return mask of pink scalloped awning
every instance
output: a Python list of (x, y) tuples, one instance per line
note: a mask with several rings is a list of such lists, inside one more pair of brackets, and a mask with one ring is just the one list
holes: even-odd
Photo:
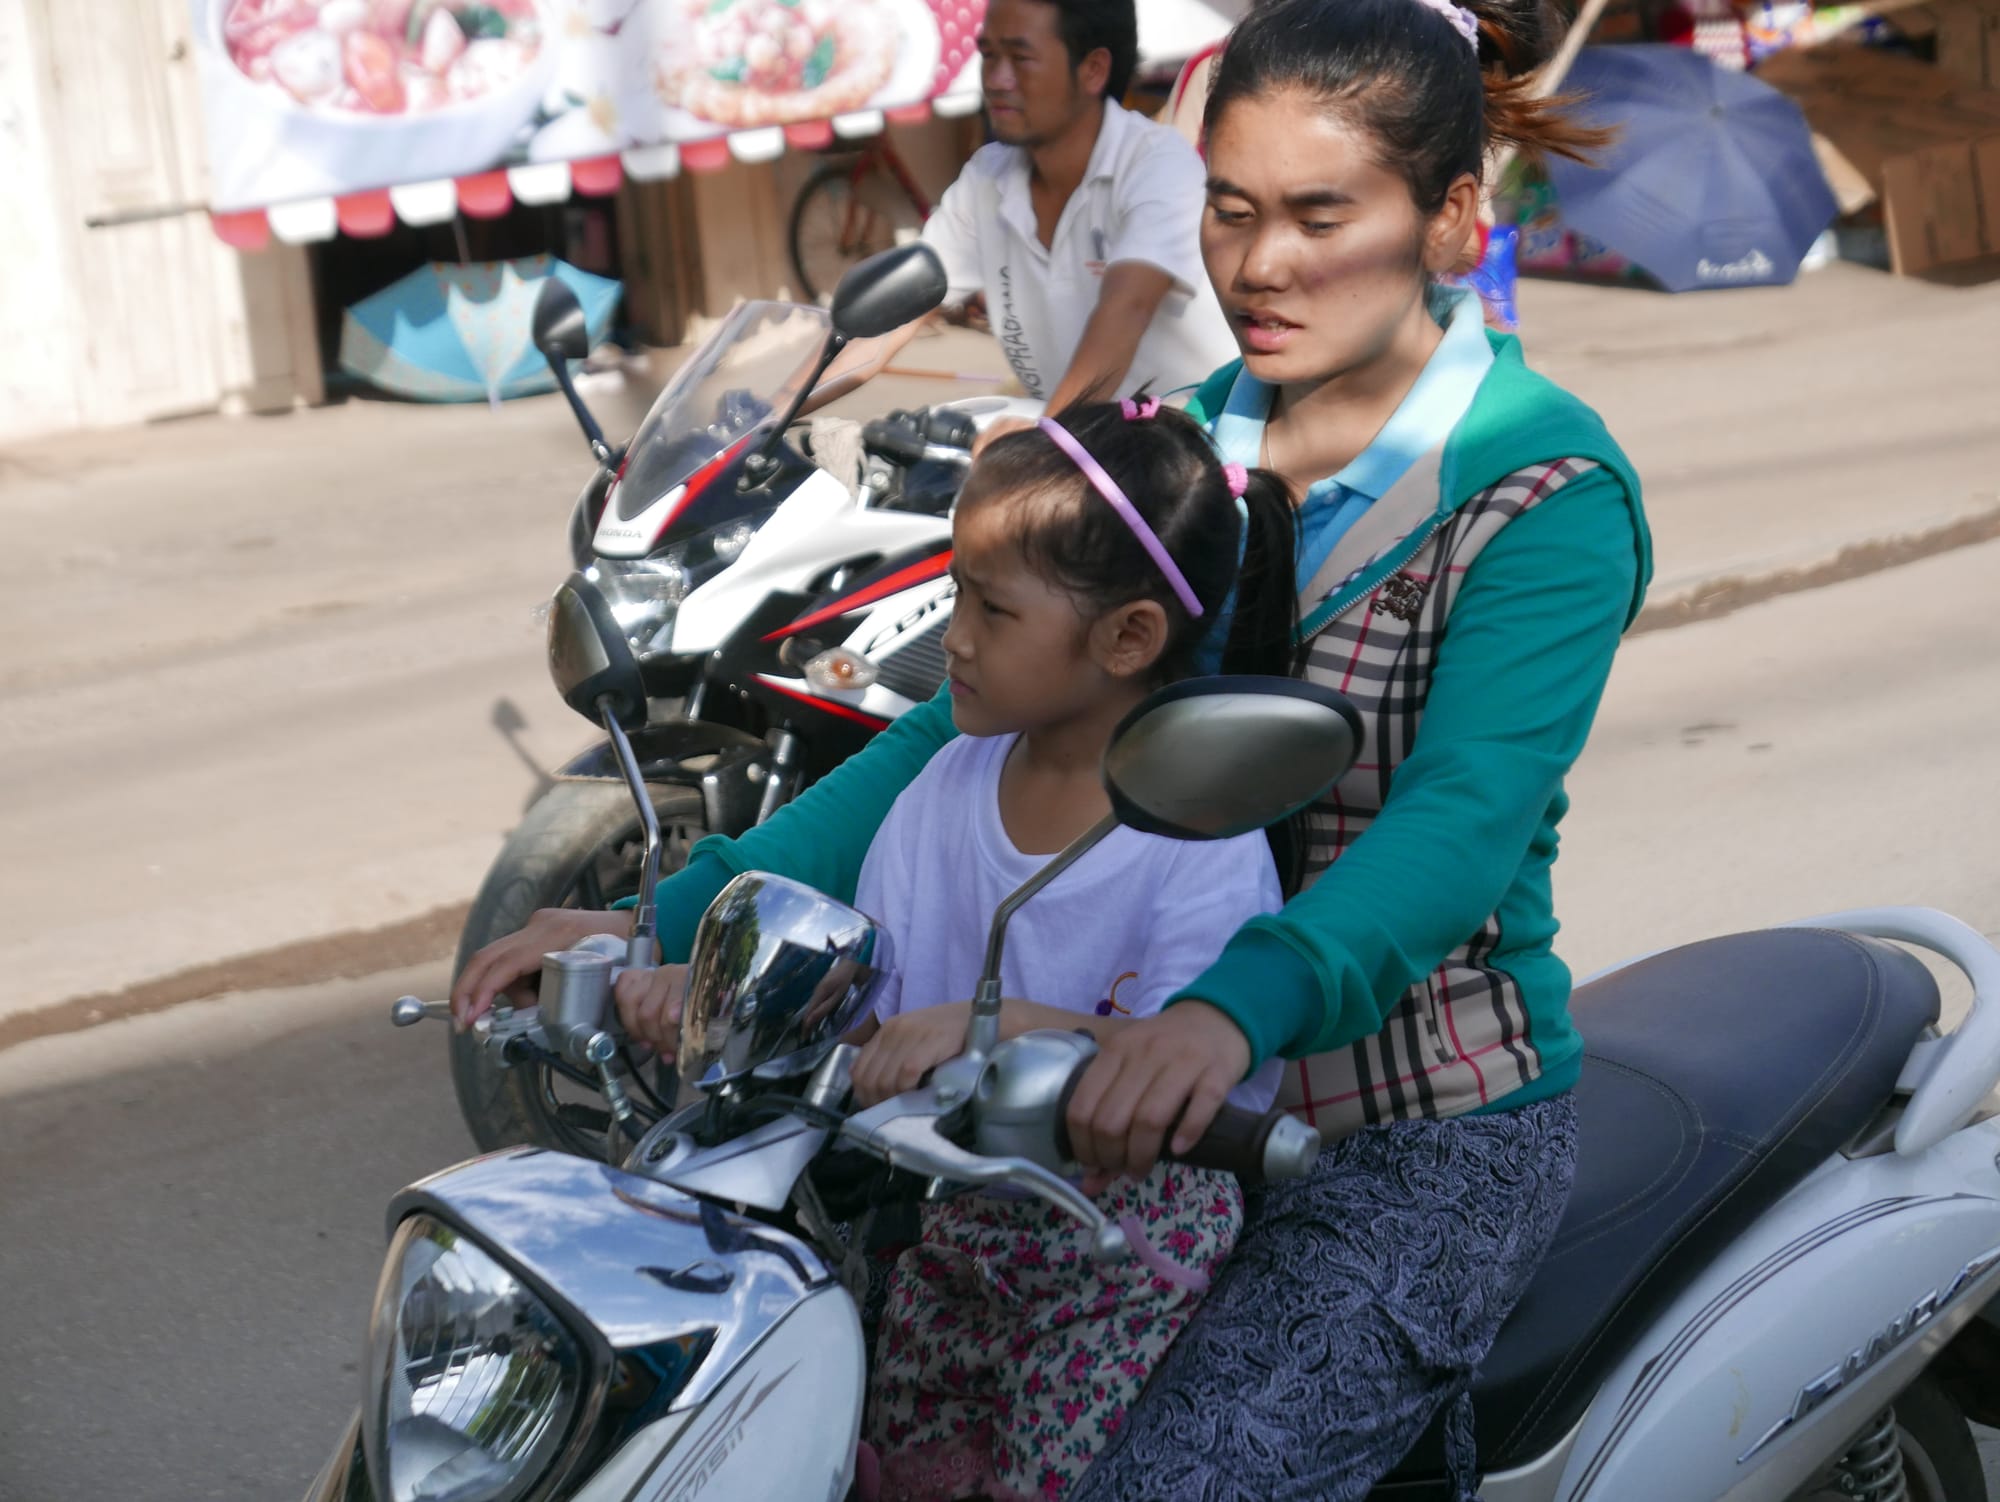
[[(977, 95), (952, 95), (900, 108), (722, 135), (669, 147), (650, 147), (568, 162), (489, 171), (431, 185), (404, 185), (345, 194), (322, 202), (309, 199), (282, 205), (291, 243), (332, 237), (335, 232), (365, 239), (387, 234), (398, 219), (416, 225), (438, 222), (438, 194), (450, 187), (456, 212), (487, 220), (505, 215), (517, 200), (548, 201), (551, 172), (567, 172), (567, 193), (599, 198), (617, 193), (627, 177), (642, 182), (672, 177), (682, 170), (699, 173), (719, 172), (737, 163), (767, 161), (786, 150), (819, 151), (878, 133), (886, 126), (922, 123), (934, 114), (951, 117), (971, 113), (980, 106)], [(263, 249), (274, 239), (269, 214), (263, 209), (210, 213), (216, 235), (243, 252)]]

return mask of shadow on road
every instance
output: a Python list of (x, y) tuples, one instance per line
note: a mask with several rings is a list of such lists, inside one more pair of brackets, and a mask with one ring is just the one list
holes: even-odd
[(445, 967), (431, 965), (354, 982), (206, 1002), (0, 1052), (0, 1177), (7, 1207), (0, 1225), (0, 1307), (9, 1338), (7, 1401), (0, 1404), (0, 1489), (10, 1502), (69, 1502), (78, 1497), (131, 1496), (155, 1502), (299, 1497), (358, 1401), (363, 1327), (384, 1247), (384, 1208), (397, 1188), (472, 1153), (449, 1089), (442, 1028), (400, 1033), (386, 1023), (386, 1003), (403, 989), (440, 993)]

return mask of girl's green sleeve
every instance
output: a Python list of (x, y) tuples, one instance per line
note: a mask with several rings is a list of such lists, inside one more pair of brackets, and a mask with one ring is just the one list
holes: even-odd
[(658, 886), (659, 938), (665, 962), (686, 961), (699, 920), (717, 894), (736, 876), (751, 870), (768, 871), (800, 881), (843, 900), (851, 900), (868, 846), (892, 804), (942, 746), (956, 735), (946, 692), (901, 717), (855, 755), (776, 812), (771, 819), (736, 838), (714, 836), (697, 843), (685, 868)]

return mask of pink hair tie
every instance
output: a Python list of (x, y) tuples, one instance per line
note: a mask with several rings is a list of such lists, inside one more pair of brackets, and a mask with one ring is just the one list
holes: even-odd
[(1474, 14), (1449, 0), (1415, 0), (1418, 4), (1444, 17), (1466, 40), (1473, 48), (1476, 56), (1478, 46), (1478, 24)]
[(1241, 499), (1246, 495), (1249, 477), (1247, 468), (1241, 464), (1224, 464), (1223, 472), (1233, 498)]
[(1161, 405), (1160, 399), (1156, 397), (1145, 397), (1136, 400), (1131, 398), (1124, 399), (1121, 403), (1122, 412), (1126, 420), (1150, 420), (1156, 417)]
[(1052, 418), (1042, 417), (1037, 425), (1078, 467), (1090, 483), (1121, 518), (1159, 569), (1190, 616), (1199, 619), (1204, 613), (1200, 600), (1162, 542), (1111, 476), (1076, 438)]

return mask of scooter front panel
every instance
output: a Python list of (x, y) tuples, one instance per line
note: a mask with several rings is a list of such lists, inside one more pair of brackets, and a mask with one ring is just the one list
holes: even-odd
[(853, 1302), (836, 1286), (812, 1296), (790, 1312), (696, 1410), (676, 1414), (633, 1436), (573, 1497), (573, 1502), (694, 1502), (698, 1499), (781, 1499), (785, 1502), (839, 1502), (852, 1482), (865, 1388), (863, 1337)]
[(705, 1352), (669, 1407), (675, 1413), (700, 1403), (795, 1308), (834, 1280), (816, 1253), (793, 1237), (606, 1164), (534, 1148), (516, 1148), (477, 1159), (411, 1186), (391, 1204), (391, 1225), (420, 1210), (474, 1235), (548, 1299), (578, 1336), (597, 1345), (597, 1359), (706, 1337)]

